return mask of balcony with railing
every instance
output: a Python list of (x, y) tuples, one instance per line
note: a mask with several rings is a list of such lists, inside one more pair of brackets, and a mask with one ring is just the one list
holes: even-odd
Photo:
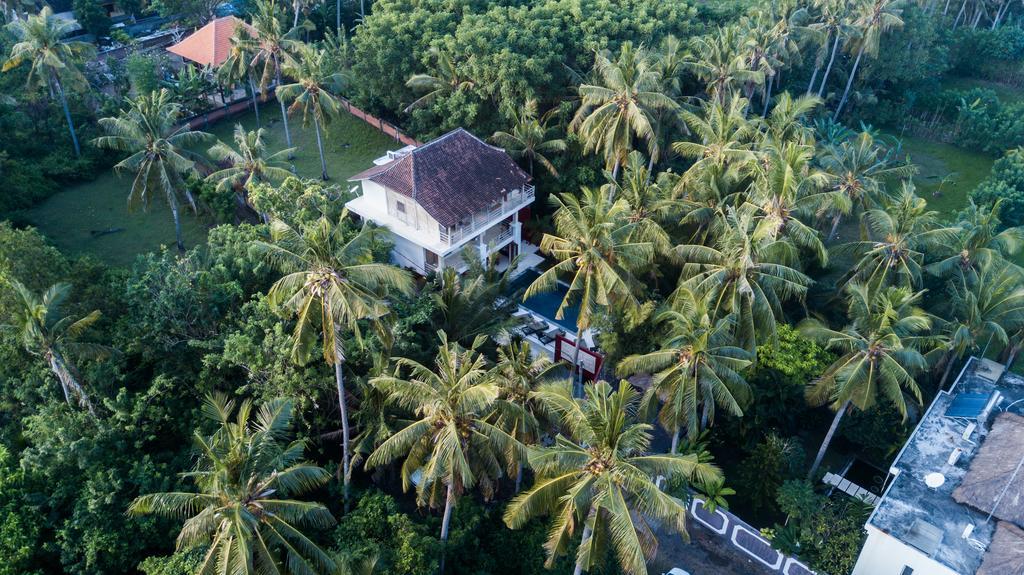
[(534, 200), (535, 196), (535, 188), (531, 185), (525, 185), (523, 190), (515, 193), (509, 194), (505, 200), (491, 209), (473, 215), (469, 220), (455, 227), (441, 227), (440, 232), (440, 239), (443, 244), (452, 245), (475, 235), (480, 231), (490, 227), (496, 220), (519, 210)]

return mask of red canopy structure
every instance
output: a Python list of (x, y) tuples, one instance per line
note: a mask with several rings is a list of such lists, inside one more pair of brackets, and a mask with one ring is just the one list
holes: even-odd
[(250, 36), (255, 37), (256, 33), (254, 27), (234, 16), (227, 16), (213, 20), (178, 43), (167, 48), (168, 51), (185, 59), (203, 66), (219, 67), (228, 57), (231, 49), (231, 40), (239, 26), (245, 27)]

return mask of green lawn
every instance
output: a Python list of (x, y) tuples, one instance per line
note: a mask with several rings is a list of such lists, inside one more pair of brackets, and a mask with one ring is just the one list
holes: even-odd
[(927, 199), (930, 207), (947, 215), (952, 215), (967, 205), (969, 193), (990, 173), (994, 158), (982, 153), (969, 151), (955, 146), (910, 136), (903, 136), (903, 151), (913, 163), (918, 166), (919, 171), (914, 180), (919, 195)]
[[(139, 254), (174, 244), (174, 229), (169, 210), (161, 203), (155, 202), (148, 212), (128, 213), (126, 200), (131, 181), (128, 176), (120, 177), (105, 172), (93, 181), (68, 188), (26, 213), (27, 219), (64, 251), (73, 254), (91, 254), (111, 265), (121, 266), (129, 264)], [(343, 183), (350, 176), (372, 165), (372, 161), (389, 149), (396, 149), (401, 145), (359, 120), (346, 114), (332, 124), (325, 145), (329, 175), (333, 181)], [(294, 144), (298, 149), (293, 163), (300, 177), (319, 178), (320, 168), (315, 135), (311, 127), (305, 130), (300, 121), (295, 118), (290, 124)], [(284, 134), (277, 106), (266, 106), (261, 110), (270, 151), (284, 148)], [(187, 212), (183, 217), (185, 241), (188, 247), (204, 242), (209, 223)], [(207, 130), (226, 142), (230, 142), (234, 123), (241, 122), (248, 130), (256, 127), (255, 115), (250, 112), (232, 120), (224, 120)], [(121, 232), (96, 237), (90, 232), (124, 227)]]
[(1008, 85), (981, 79), (957, 77), (947, 77), (942, 82), (943, 87), (949, 89), (966, 90), (974, 88), (979, 88), (990, 89), (995, 92), (997, 97), (1005, 104), (1016, 102), (1024, 99), (1024, 94), (1022, 94), (1020, 89)]

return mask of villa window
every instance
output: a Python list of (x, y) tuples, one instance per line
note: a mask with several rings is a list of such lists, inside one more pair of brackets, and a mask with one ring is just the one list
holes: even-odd
[(908, 566), (904, 566), (903, 570), (901, 571), (901, 575), (912, 575), (914, 570), (912, 568)]
[(408, 223), (408, 215), (406, 209), (405, 203), (401, 201), (396, 201), (396, 206), (397, 218), (404, 223)]

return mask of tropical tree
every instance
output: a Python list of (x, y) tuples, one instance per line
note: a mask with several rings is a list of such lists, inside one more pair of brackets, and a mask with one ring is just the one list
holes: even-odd
[(547, 118), (537, 119), (537, 100), (529, 100), (515, 116), (512, 132), (498, 131), (493, 134), (490, 139), (493, 143), (503, 148), (512, 157), (518, 159), (526, 159), (528, 163), (528, 171), (532, 177), (534, 170), (534, 162), (538, 163), (553, 176), (558, 177), (558, 172), (546, 154), (565, 151), (566, 145), (564, 139), (551, 138)]
[(871, 288), (865, 284), (849, 283), (845, 289), (848, 299), (847, 315), (850, 322), (842, 331), (832, 330), (816, 319), (807, 319), (798, 326), (802, 333), (841, 355), (818, 379), (810, 383), (807, 389), (808, 402), (817, 406), (828, 404), (835, 412), (835, 416), (808, 474), (810, 479), (817, 470), (842, 419), (852, 406), (862, 411), (870, 409), (880, 400), (891, 403), (905, 419), (907, 415), (906, 393), (921, 403), (921, 392), (913, 376), (927, 366), (921, 350), (930, 341), (926, 335), (932, 325), (932, 317), (919, 307), (923, 292), (915, 292), (905, 287)]
[(976, 205), (973, 201), (960, 213), (955, 226), (958, 230), (957, 242), (945, 246), (948, 256), (925, 267), (929, 272), (942, 276), (949, 275), (955, 271), (968, 275), (976, 275), (980, 268), (990, 263), (999, 263), (1005, 265), (1012, 265), (1006, 260), (1019, 252), (1024, 244), (1024, 229), (1018, 227), (1002, 228), (1000, 214), (1003, 199), (998, 199), (989, 207)]
[(566, 309), (578, 303), (576, 343), (571, 370), (576, 373), (583, 333), (592, 326), (599, 309), (610, 307), (613, 301), (618, 305), (635, 307), (638, 302), (633, 288), (635, 281), (632, 274), (653, 259), (653, 247), (651, 242), (632, 240), (636, 225), (625, 220), (630, 208), (625, 200), (612, 201), (599, 190), (584, 187), (580, 198), (570, 193), (551, 198), (556, 209), (554, 219), (556, 234), (544, 234), (539, 248), (558, 260), (556, 264), (541, 274), (527, 289), (523, 296), (524, 300), (557, 287), (560, 276), (568, 279), (569, 287), (555, 314), (555, 319), (563, 319)]
[(638, 151), (632, 151), (627, 158), (619, 189), (619, 197), (628, 204), (629, 211), (625, 216), (626, 222), (634, 225), (634, 238), (640, 241), (650, 242), (657, 253), (670, 254), (670, 237), (661, 224), (680, 209), (680, 203), (672, 197), (671, 186), (664, 185), (659, 181), (652, 181), (650, 172), (644, 161), (642, 154)]
[(776, 321), (783, 317), (782, 302), (788, 299), (803, 297), (812, 280), (793, 267), (798, 260), (793, 246), (788, 241), (756, 237), (752, 210), (730, 208), (719, 223), (720, 229), (714, 236), (712, 245), (684, 244), (676, 247), (677, 256), (685, 262), (676, 295), (684, 296), (689, 292), (709, 300), (711, 314), (717, 317), (731, 313), (735, 314), (735, 336), (739, 345), (750, 352), (755, 352), (759, 341), (765, 338), (774, 339), (776, 331)]
[(625, 376), (641, 373), (653, 374), (651, 384), (645, 393), (641, 405), (641, 413), (653, 413), (661, 401), (658, 419), (665, 430), (672, 434), (671, 453), (677, 452), (682, 429), (692, 441), (714, 421), (716, 406), (735, 416), (743, 416), (743, 407), (750, 399), (750, 388), (739, 372), (749, 366), (753, 357), (749, 352), (733, 345), (734, 316), (712, 317), (706, 300), (690, 292), (677, 294), (671, 308), (659, 314), (655, 322), (665, 327), (658, 351), (628, 356), (618, 366), (619, 375)]
[(872, 56), (877, 56), (882, 34), (893, 28), (903, 27), (903, 20), (899, 17), (902, 11), (900, 7), (900, 0), (867, 0), (863, 5), (859, 14), (854, 20), (853, 25), (859, 32), (859, 38), (857, 55), (847, 80), (842, 97), (833, 115), (833, 120), (838, 119), (847, 101), (849, 92), (859, 67), (862, 58), (865, 52)]
[(507, 297), (509, 290), (509, 283), (514, 266), (510, 266), (503, 272), (497, 272), (492, 265), (485, 268), (480, 264), (476, 252), (467, 256), (471, 264), (465, 275), (460, 275), (454, 267), (446, 267), (437, 279), (438, 290), (431, 295), (437, 307), (438, 321), (434, 323), (443, 330), (451, 341), (467, 346), (478, 336), (496, 334), (515, 326), (519, 322), (511, 315), (519, 309), (516, 301)]
[(325, 361), (334, 368), (342, 430), (344, 498), (348, 501), (351, 470), (349, 416), (343, 366), (346, 356), (344, 333), (350, 334), (360, 346), (363, 342), (361, 322), (369, 322), (386, 342), (389, 337), (384, 325), (391, 312), (384, 298), (391, 293), (412, 293), (413, 285), (408, 273), (387, 264), (373, 262), (373, 248), (381, 232), (367, 227), (350, 232), (345, 220), (347, 212), (336, 225), (324, 216), (298, 230), (279, 220), (272, 221), (270, 229), (271, 242), (255, 242), (254, 249), (262, 254), (284, 274), (271, 288), (267, 296), (270, 306), (296, 316), (291, 354), (293, 360), (300, 364), (307, 363), (316, 344), (320, 340)]
[(294, 57), (286, 63), (284, 69), (289, 76), (295, 79), (295, 83), (279, 85), (276, 90), (277, 98), (283, 102), (291, 102), (288, 112), (302, 111), (304, 125), (308, 125), (308, 120), (312, 118), (315, 130), (321, 163), (321, 179), (328, 180), (326, 161), (323, 147), (321, 127), (329, 124), (341, 111), (341, 102), (333, 92), (340, 92), (348, 81), (347, 76), (330, 68), (325, 57), (325, 52), (303, 43), (294, 53)]
[(827, 146), (819, 158), (821, 168), (828, 178), (828, 188), (831, 192), (826, 210), (832, 214), (832, 227), (828, 237), (830, 243), (836, 236), (842, 216), (882, 206), (883, 198), (886, 194), (885, 185), (888, 180), (908, 178), (917, 171), (911, 163), (897, 162), (892, 154), (867, 131), (863, 131), (851, 140), (845, 140), (836, 145)]
[(58, 18), (47, 4), (37, 15), (29, 15), (22, 19), (14, 19), (6, 27), (16, 41), (11, 48), (10, 53), (2, 68), (3, 73), (18, 67), (26, 62), (30, 63), (27, 81), (30, 88), (37, 88), (44, 85), (49, 89), (51, 97), (56, 95), (63, 109), (76, 156), (81, 156), (80, 146), (65, 93), (65, 82), (69, 87), (86, 86), (86, 81), (78, 65), (87, 60), (95, 53), (95, 48), (91, 43), (62, 40), (77, 28), (77, 22), (72, 19)]
[(836, 251), (861, 255), (850, 270), (849, 277), (872, 286), (890, 283), (914, 287), (920, 284), (923, 261), (926, 253), (933, 253), (945, 246), (953, 245), (959, 234), (959, 229), (941, 224), (939, 212), (928, 210), (926, 200), (917, 196), (911, 183), (904, 181), (898, 196), (886, 202), (884, 208), (871, 209), (862, 214), (863, 226), (868, 231), (868, 237), (862, 241), (848, 243), (838, 247)]
[(673, 144), (673, 150), (682, 157), (693, 159), (694, 163), (687, 169), (684, 180), (709, 180), (726, 172), (744, 169), (757, 156), (753, 150), (755, 138), (760, 134), (757, 125), (747, 120), (746, 115), (748, 103), (746, 99), (736, 97), (723, 104), (716, 100), (703, 103), (700, 115), (684, 109), (680, 114), (693, 134), (695, 141), (678, 141)]
[[(298, 38), (300, 28), (285, 30), (278, 4), (273, 0), (257, 0), (256, 9), (252, 15), (253, 37), (239, 39), (239, 49), (252, 55), (250, 67), (260, 70), (260, 78), (259, 87), (264, 96), (272, 82), (277, 86), (283, 86), (282, 75), (283, 68), (291, 62), (292, 54), (302, 42)], [(279, 97), (279, 102), (287, 147), (291, 149), (292, 143), (285, 104)]]
[(713, 98), (719, 106), (725, 106), (728, 97), (741, 87), (750, 84), (759, 85), (764, 83), (764, 71), (750, 69), (742, 51), (742, 38), (736, 26), (727, 26), (709, 34), (698, 36), (693, 42), (694, 57), (687, 62), (687, 67), (705, 84), (707, 94)]
[[(535, 354), (529, 342), (522, 340), (513, 340), (498, 348), (498, 361), (494, 373), (495, 381), (499, 388), (493, 419), (494, 423), (523, 445), (533, 445), (539, 442), (546, 430), (550, 428), (550, 415), (536, 394), (541, 385), (560, 365), (551, 361), (546, 354)], [(520, 492), (525, 458), (516, 456), (525, 454), (517, 450), (510, 454), (515, 466), (515, 492)]]
[(406, 86), (416, 91), (425, 93), (404, 109), (406, 113), (430, 105), (440, 97), (454, 93), (472, 89), (475, 85), (472, 81), (461, 76), (454, 61), (449, 54), (433, 45), (428, 51), (428, 57), (437, 64), (434, 74), (414, 74), (408, 79)]
[[(509, 463), (508, 454), (518, 451), (517, 457), (523, 457), (525, 448), (513, 437), (488, 419), (501, 390), (478, 349), (487, 338), (481, 335), (466, 349), (449, 340), (443, 331), (438, 331), (439, 347), (433, 367), (405, 358), (393, 358), (397, 369), (394, 374), (375, 377), (370, 383), (386, 393), (394, 404), (413, 415), (412, 421), (383, 442), (367, 459), (366, 466), (372, 468), (404, 458), (401, 468), (403, 489), (408, 490), (415, 482), (418, 504), (435, 507), (443, 496), (444, 508), (440, 538), (443, 544), (447, 542), (452, 511), (459, 496), (478, 486), (487, 498), (492, 495), (497, 481)], [(444, 560), (442, 556), (440, 572), (444, 572)]]
[(235, 410), (235, 402), (222, 395), (207, 397), (202, 412), (219, 426), (210, 436), (195, 435), (196, 448), (200, 455), (194, 471), (183, 473), (182, 477), (196, 482), (197, 492), (171, 492), (143, 495), (132, 503), (128, 511), (131, 515), (153, 514), (185, 520), (176, 542), (178, 551), (208, 546), (197, 573), (223, 575), (276, 575), (282, 572), (331, 575), (337, 567), (335, 561), (306, 534), (305, 530), (331, 527), (335, 520), (322, 504), (293, 499), (325, 484), (331, 476), (326, 471), (302, 460), (305, 445), (302, 440), (289, 440), (293, 406), (290, 400), (274, 399), (254, 411), (250, 400), (242, 401)]
[(191, 130), (188, 125), (178, 125), (181, 109), (167, 89), (126, 100), (126, 108), (116, 117), (100, 118), (99, 125), (109, 135), (96, 138), (93, 142), (96, 146), (131, 154), (114, 166), (117, 171), (135, 173), (128, 199), (129, 209), (139, 204), (146, 210), (153, 195), (162, 195), (172, 212), (178, 249), (184, 251), (179, 210), (184, 200), (197, 212), (195, 200), (187, 188), (184, 176), (195, 172), (196, 161), (202, 159), (190, 148), (212, 137), (204, 132)]
[(818, 97), (822, 97), (835, 61), (835, 56), (845, 40), (856, 35), (857, 29), (850, 24), (848, 11), (850, 4), (842, 0), (815, 0), (814, 4), (818, 14), (816, 21), (809, 24), (809, 28), (819, 33), (823, 38), (822, 47), (815, 60), (815, 67), (808, 85), (807, 94), (811, 94), (814, 89), (816, 78), (826, 53), (828, 53), (828, 61), (816, 92)]
[(26, 351), (32, 355), (43, 358), (61, 385), (66, 402), (71, 405), (73, 396), (80, 406), (85, 408), (95, 417), (95, 410), (81, 382), (70, 356), (89, 357), (103, 357), (110, 354), (111, 349), (105, 346), (78, 341), (85, 331), (100, 318), (100, 310), (95, 310), (80, 318), (64, 314), (64, 308), (72, 288), (70, 284), (60, 283), (53, 285), (40, 296), (32, 292), (20, 282), (12, 278), (8, 280), (14, 296), (8, 324), (0, 325), (0, 329), (10, 332), (18, 337)]
[(216, 71), (217, 78), (222, 85), (231, 86), (244, 82), (251, 98), (258, 128), (262, 127), (260, 116), (258, 92), (254, 78), (255, 67), (253, 50), (255, 45), (248, 28), (244, 26), (238, 26), (234, 35), (230, 39), (230, 46), (227, 58)]
[(551, 447), (534, 448), (530, 453), (530, 463), (538, 476), (532, 488), (514, 498), (506, 509), (504, 520), (511, 529), (518, 529), (534, 518), (543, 515), (552, 515), (554, 519), (546, 545), (549, 568), (558, 556), (566, 554), (577, 532), (581, 537), (576, 553), (575, 575), (591, 570), (609, 553), (614, 552), (622, 571), (630, 575), (647, 575), (646, 562), (656, 554), (657, 540), (647, 520), (660, 521), (675, 528), (685, 537), (686, 504), (663, 492), (655, 483), (655, 477), (663, 477), (669, 482), (678, 479), (707, 484), (721, 477), (720, 470), (696, 454), (650, 454), (652, 426), (634, 420), (639, 394), (624, 380), (614, 392), (608, 383), (601, 381), (587, 388), (585, 400), (575, 399), (568, 383), (545, 386), (537, 395), (561, 418), (565, 434), (559, 434)]
[(292, 155), (295, 149), (291, 148), (268, 154), (266, 148), (263, 128), (247, 132), (241, 124), (236, 124), (233, 135), (234, 147), (219, 141), (209, 149), (209, 155), (216, 161), (227, 166), (219, 170), (212, 172), (206, 179), (211, 182), (216, 182), (217, 190), (222, 192), (237, 191), (243, 202), (248, 204), (248, 190), (255, 184), (263, 182), (280, 181), (292, 175), (287, 159)]
[(582, 103), (570, 125), (581, 138), (586, 153), (600, 153), (611, 171), (613, 181), (617, 179), (618, 172), (628, 153), (636, 147), (635, 140), (645, 140), (648, 157), (658, 157), (659, 151), (654, 126), (656, 122), (654, 115), (657, 110), (673, 111), (679, 108), (678, 104), (664, 92), (658, 69), (649, 53), (642, 47), (634, 47), (631, 42), (624, 42), (615, 62), (601, 52), (596, 56), (595, 69), (601, 85), (583, 84), (577, 87)]

